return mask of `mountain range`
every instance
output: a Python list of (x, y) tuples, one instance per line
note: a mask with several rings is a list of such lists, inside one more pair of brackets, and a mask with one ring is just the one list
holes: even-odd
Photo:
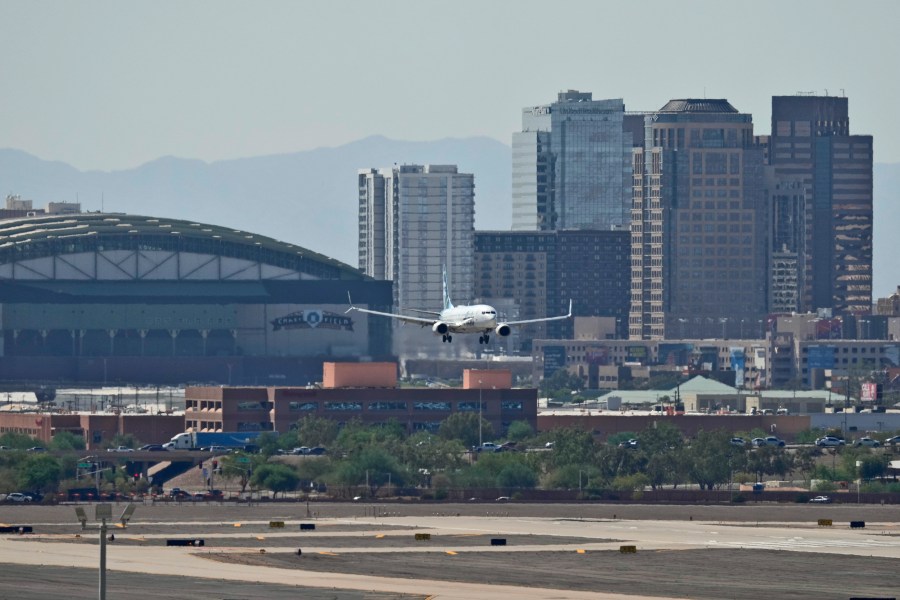
[[(292, 153), (210, 162), (165, 156), (132, 169), (116, 171), (82, 171), (61, 162), (46, 161), (17, 149), (0, 149), (0, 190), (32, 200), (35, 208), (44, 208), (48, 202), (80, 202), (83, 210), (167, 217), (231, 227), (299, 245), (356, 266), (357, 262), (357, 227), (358, 196), (356, 175), (359, 168), (383, 168), (398, 164), (456, 164), (461, 172), (475, 174), (476, 196), (476, 229), (505, 230), (511, 226), (511, 147), (491, 138), (481, 137), (420, 142), (396, 141), (377, 135), (340, 146)], [(893, 258), (900, 255), (900, 236), (891, 233), (893, 226), (900, 223), (900, 205), (893, 199), (900, 186), (900, 164), (874, 164), (875, 207), (874, 290), (876, 297), (889, 295), (900, 285), (900, 263)]]

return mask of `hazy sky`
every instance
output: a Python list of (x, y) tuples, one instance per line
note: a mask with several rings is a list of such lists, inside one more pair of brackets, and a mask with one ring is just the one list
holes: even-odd
[(658, 109), (670, 98), (698, 97), (727, 98), (739, 111), (753, 113), (757, 133), (769, 132), (771, 96), (812, 91), (850, 97), (851, 132), (875, 135), (876, 162), (900, 162), (900, 83), (899, 1), (880, 1), (621, 1), (339, 1), (64, 1), (0, 0), (2, 32), (0, 146), (22, 149), (41, 158), (64, 161), (82, 169), (111, 170), (132, 167), (164, 155), (212, 160), (288, 152), (343, 144), (375, 133), (408, 141), (484, 135), (507, 143), (520, 124), (521, 107), (553, 101), (558, 91), (569, 88), (593, 92), (595, 98), (624, 98), (628, 110)]

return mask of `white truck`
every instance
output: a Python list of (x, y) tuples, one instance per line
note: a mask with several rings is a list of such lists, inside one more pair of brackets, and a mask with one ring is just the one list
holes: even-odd
[(168, 450), (197, 450), (214, 447), (234, 449), (244, 449), (255, 444), (260, 434), (273, 432), (188, 432), (177, 434), (167, 443), (162, 446)]

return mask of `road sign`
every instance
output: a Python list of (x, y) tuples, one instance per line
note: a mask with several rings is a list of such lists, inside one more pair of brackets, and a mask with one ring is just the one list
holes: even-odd
[(83, 469), (92, 467), (92, 463), (80, 462), (82, 463), (77, 463), (77, 467)]
[(250, 458), (248, 457), (238, 457), (237, 460), (238, 463), (247, 464), (251, 462)]

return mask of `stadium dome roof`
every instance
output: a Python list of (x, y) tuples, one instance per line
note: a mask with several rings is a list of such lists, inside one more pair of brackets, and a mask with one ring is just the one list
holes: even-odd
[[(344, 263), (301, 247), (263, 236), (231, 228), (174, 219), (111, 213), (81, 213), (77, 214), (50, 215), (0, 220), (0, 279), (19, 278), (9, 265), (44, 265), (46, 260), (68, 255), (104, 254), (107, 259), (115, 252), (126, 261), (129, 253), (134, 256), (135, 272), (140, 279), (140, 257), (156, 256), (156, 263), (165, 255), (187, 253), (231, 259), (232, 266), (242, 263), (266, 266), (270, 274), (267, 278), (335, 279), (356, 280), (369, 279), (358, 270)], [(156, 275), (155, 278), (182, 278), (181, 272), (175, 277)], [(35, 273), (35, 278), (46, 278), (48, 273)], [(85, 275), (87, 279), (101, 278), (95, 275)], [(55, 269), (51, 278), (59, 278)]]

